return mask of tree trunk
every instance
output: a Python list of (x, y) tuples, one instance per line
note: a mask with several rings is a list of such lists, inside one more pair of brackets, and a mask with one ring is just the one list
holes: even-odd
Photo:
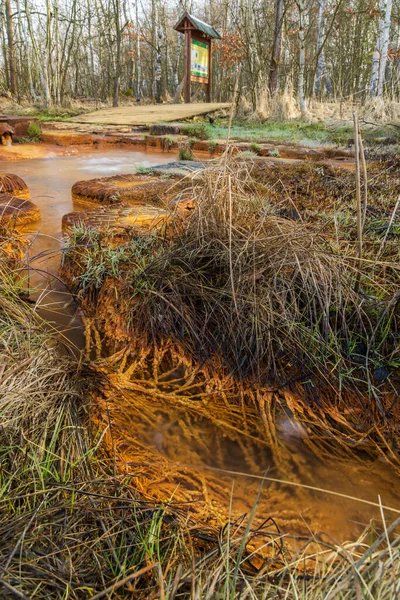
[(114, 65), (114, 73), (113, 96), (113, 107), (118, 107), (119, 103), (120, 76), (121, 64), (121, 54), (122, 32), (121, 28), (120, 5), (120, 0), (115, 0), (114, 5), (114, 18), (115, 22), (116, 44), (116, 53)]
[[(80, 36), (76, 36), (77, 16), (77, 0), (73, 0), (71, 8), (71, 13), (72, 29), (71, 34), (66, 37), (63, 47), (61, 55), (62, 58), (60, 66), (60, 73), (61, 77), (60, 82), (60, 102), (62, 103), (64, 99), (65, 88), (67, 75), (69, 68), (72, 53), (74, 48), (75, 38)], [(67, 46), (67, 39), (70, 42)], [(81, 27), (82, 30), (82, 24)]]
[(377, 94), (380, 97), (383, 93), (383, 87), (384, 87), (388, 48), (389, 42), (389, 37), (391, 21), (392, 4), (392, 0), (387, 0), (386, 5), (385, 16), (384, 18), (381, 38), (381, 49), (379, 69), (378, 85)]
[(282, 31), (284, 8), (284, 0), (275, 0), (275, 20), (274, 39), (270, 66), (269, 81), (269, 89), (271, 96), (275, 93), (278, 87), (279, 66), (280, 64), (282, 41)]
[(385, 79), (385, 75), (391, 19), (392, 0), (381, 0), (380, 7), (380, 13), (378, 35), (374, 53), (372, 60), (372, 66), (370, 82), (370, 96), (381, 96), (383, 92), (383, 88)]
[(13, 26), (13, 17), (11, 7), (11, 0), (5, 0), (7, 28), (8, 54), (9, 80), (10, 90), (12, 94), (17, 94), (16, 64), (15, 51), (14, 33)]
[(54, 96), (56, 104), (60, 104), (61, 100), (61, 92), (60, 85), (61, 81), (60, 62), (60, 47), (59, 24), (59, 11), (58, 0), (54, 0), (54, 29), (55, 39), (54, 43), (55, 47), (55, 56), (54, 79)]
[(156, 103), (160, 103), (162, 94), (161, 92), (162, 82), (162, 70), (161, 66), (162, 62), (162, 47), (163, 33), (160, 19), (159, 18), (157, 2), (154, 6), (155, 10), (155, 20), (154, 24), (155, 30), (155, 52), (154, 75), (154, 90), (153, 92)]
[(137, 0), (135, 10), (136, 8), (136, 99), (139, 103), (141, 99), (141, 65), (140, 30), (139, 21), (138, 4), (138, 0)]
[(36, 38), (35, 33), (33, 29), (28, 0), (25, 0), (24, 4), (29, 34), (36, 58), (41, 83), (44, 96), (44, 103), (47, 108), (51, 103), (51, 99), (48, 82), (47, 66), (46, 61), (43, 61), (41, 56), (36, 42)]
[(17, 0), (18, 26), (20, 39), (23, 40), (24, 53), (26, 61), (27, 67), (29, 88), (31, 97), (34, 103), (38, 102), (37, 101), (37, 97), (33, 81), (32, 75), (31, 58), (27, 41), (26, 37), (26, 33), (25, 29), (22, 24), (22, 15), (21, 11), (20, 0)]
[(297, 4), (299, 17), (299, 66), (298, 89), (299, 105), (302, 116), (305, 116), (306, 112), (305, 87), (304, 83), (305, 75), (305, 33), (304, 29), (305, 9), (305, 0), (297, 0)]
[(321, 83), (324, 78), (326, 88), (328, 95), (332, 95), (332, 85), (327, 73), (326, 68), (324, 53), (322, 48), (323, 44), (324, 29), (325, 23), (325, 12), (326, 0), (320, 0), (319, 7), (317, 34), (317, 57), (318, 55), (315, 83), (315, 97), (319, 95), (321, 88)]
[(178, 33), (178, 38), (176, 47), (175, 58), (173, 66), (173, 83), (175, 91), (176, 91), (179, 85), (178, 70), (179, 62), (181, 47), (181, 35), (182, 34)]

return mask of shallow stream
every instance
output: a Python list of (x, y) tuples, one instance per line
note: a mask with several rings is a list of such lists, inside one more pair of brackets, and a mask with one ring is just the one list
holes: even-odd
[[(301, 484), (333, 491), (344, 496), (335, 496), (313, 489), (302, 489), (265, 481), (263, 491), (263, 509), (268, 510), (268, 498), (271, 498), (271, 513), (279, 521), (280, 516), (303, 524), (310, 533), (323, 529), (339, 542), (355, 538), (372, 519), (376, 519), (377, 529), (381, 527), (381, 512), (379, 508), (358, 502), (349, 497), (361, 498), (369, 502), (390, 506), (398, 512), (383, 511), (388, 523), (400, 515), (400, 485), (397, 473), (382, 458), (373, 462), (357, 460), (318, 459), (307, 447), (305, 433), (292, 427), (289, 419), (281, 419), (278, 429), (280, 442), (295, 459), (296, 470), (294, 480)], [(11, 162), (0, 161), (0, 170), (12, 172), (23, 178), (31, 191), (32, 201), (40, 207), (43, 219), (26, 231), (32, 240), (30, 285), (36, 290), (34, 296), (39, 301), (41, 314), (55, 324), (78, 348), (83, 346), (83, 328), (71, 302), (71, 298), (61, 281), (56, 280), (62, 244), (61, 219), (64, 214), (76, 210), (86, 210), (87, 206), (72, 204), (70, 187), (78, 180), (134, 172), (136, 165), (150, 166), (175, 160), (172, 154), (140, 152), (123, 149), (99, 149), (63, 156)], [(131, 440), (149, 450), (151, 456), (178, 465), (187, 472), (193, 467), (197, 472), (212, 473), (226, 490), (227, 504), (226, 515), (229, 511), (229, 495), (233, 488), (233, 507), (245, 513), (254, 499), (262, 477), (267, 471), (270, 478), (277, 477), (278, 469), (267, 446), (255, 436), (250, 449), (234, 442), (213, 419), (193, 414), (183, 414), (180, 410), (150, 403), (147, 412), (128, 402), (125, 395), (118, 409), (126, 431), (127, 446)], [(257, 460), (249, 461), (249, 451)], [(141, 418), (143, 426), (137, 428)], [(163, 485), (161, 476), (160, 489)]]
[(72, 201), (71, 188), (75, 182), (94, 178), (133, 173), (138, 165), (145, 167), (170, 162), (175, 159), (173, 154), (160, 152), (130, 151), (125, 148), (95, 149), (91, 148), (72, 149), (69, 156), (57, 156), (50, 152), (48, 157), (17, 161), (0, 161), (0, 171), (13, 173), (21, 177), (27, 184), (31, 194), (32, 201), (41, 209), (41, 221), (33, 223), (23, 230), (31, 238), (29, 283), (32, 293), (32, 297), (39, 300), (41, 316), (50, 321), (55, 321), (57, 327), (63, 331), (69, 340), (79, 347), (84, 345), (82, 326), (79, 320), (75, 318), (74, 308), (71, 304), (71, 297), (63, 284), (56, 279), (63, 245), (61, 229), (61, 221), (64, 214), (74, 211), (85, 211), (89, 207)]

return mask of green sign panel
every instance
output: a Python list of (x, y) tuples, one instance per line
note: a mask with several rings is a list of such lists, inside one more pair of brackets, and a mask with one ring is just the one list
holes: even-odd
[(208, 55), (208, 43), (195, 40), (192, 40), (191, 45), (191, 76), (203, 78), (208, 78), (209, 74)]

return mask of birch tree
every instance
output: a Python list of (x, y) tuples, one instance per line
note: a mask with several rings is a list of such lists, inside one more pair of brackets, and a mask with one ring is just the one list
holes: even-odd
[(136, 1), (135, 9), (136, 23), (136, 99), (139, 103), (141, 99), (141, 63), (140, 34), (141, 36), (140, 29), (139, 20), (138, 1)]
[(275, 17), (274, 38), (270, 68), (269, 83), (269, 89), (271, 96), (275, 93), (278, 87), (279, 66), (281, 57), (282, 39), (282, 32), (284, 9), (284, 0), (275, 0)]
[(387, 58), (389, 39), (389, 35), (391, 22), (392, 0), (386, 0), (386, 7), (382, 30), (381, 33), (381, 40), (380, 45), (381, 49), (380, 56), (378, 83), (377, 95), (382, 96), (385, 79), (386, 68)]
[(375, 49), (372, 60), (372, 65), (370, 85), (370, 96), (382, 96), (385, 79), (385, 76), (391, 20), (392, 4), (392, 0), (381, 0), (380, 7), (380, 12), (378, 30), (378, 34)]
[(157, 103), (161, 103), (162, 65), (162, 47), (163, 35), (157, 0), (154, 3), (154, 48), (155, 52), (154, 73), (154, 82), (153, 95)]
[(325, 25), (325, 14), (326, 0), (320, 0), (319, 3), (318, 19), (317, 32), (317, 65), (315, 81), (315, 95), (318, 96), (320, 92), (322, 79), (324, 81), (328, 95), (332, 95), (332, 86), (326, 70), (325, 58), (323, 48), (323, 44)]
[(31, 57), (27, 40), (26, 29), (23, 25), (22, 14), (20, 0), (17, 0), (18, 29), (19, 33), (20, 41), (23, 44), (24, 54), (26, 61), (27, 70), (29, 87), (30, 94), (33, 101), (35, 104), (37, 101), (37, 97), (35, 87), (33, 82), (31, 62)]
[(297, 0), (296, 2), (298, 10), (299, 28), (298, 32), (299, 44), (299, 64), (298, 87), (298, 91), (299, 105), (302, 116), (306, 115), (307, 107), (306, 109), (305, 88), (305, 14), (305, 0)]
[(13, 17), (10, 0), (5, 0), (5, 10), (7, 29), (8, 53), (9, 79), (10, 86), (10, 90), (12, 94), (16, 94), (17, 92), (16, 63), (15, 50), (14, 29), (13, 22)]
[(38, 70), (41, 83), (42, 91), (44, 98), (44, 105), (48, 108), (51, 104), (51, 97), (49, 87), (47, 68), (47, 62), (43, 58), (40, 52), (36, 39), (35, 33), (33, 27), (30, 9), (28, 2), (28, 0), (25, 0), (25, 12), (27, 24), (29, 35), (34, 52), (36, 60), (36, 65)]

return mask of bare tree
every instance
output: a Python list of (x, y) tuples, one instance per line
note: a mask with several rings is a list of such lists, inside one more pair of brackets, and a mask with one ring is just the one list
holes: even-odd
[[(262, 114), (266, 109), (266, 90), (273, 94), (284, 90), (287, 85), (297, 94), (301, 111), (305, 115), (307, 107), (307, 95), (327, 93), (332, 96), (361, 98), (364, 90), (370, 88), (371, 94), (381, 96), (389, 92), (385, 85), (388, 49), (391, 48), (391, 78), (390, 93), (400, 100), (399, 70), (396, 51), (400, 43), (400, 20), (391, 17), (392, 7), (397, 16), (400, 0), (276, 0), (272, 3), (264, 0), (203, 0), (194, 5), (192, 0), (171, 0), (165, 5), (158, 0), (0, 0), (2, 26), (0, 32), (1, 51), (0, 89), (18, 93), (18, 97), (28, 96), (46, 106), (65, 103), (74, 97), (93, 97), (118, 104), (122, 92), (129, 90), (136, 100), (151, 99), (161, 101), (168, 93), (178, 99), (184, 72), (181, 37), (172, 28), (184, 10), (194, 11), (196, 16), (210, 23), (223, 34), (223, 40), (213, 45), (215, 97), (220, 101), (229, 100), (232, 96), (238, 65), (241, 64), (240, 99)], [(380, 11), (376, 11), (374, 2), (379, 2)]]
[(14, 28), (13, 25), (13, 17), (10, 0), (5, 0), (6, 17), (7, 29), (8, 51), (8, 58), (9, 76), (10, 90), (12, 94), (16, 94), (17, 92), (16, 62), (15, 51)]
[(328, 76), (326, 68), (325, 59), (323, 48), (323, 43), (324, 33), (326, 0), (319, 0), (318, 22), (317, 29), (317, 65), (315, 83), (315, 95), (318, 96), (321, 88), (321, 82), (324, 81), (328, 95), (332, 95), (332, 85)]
[(378, 34), (375, 49), (372, 60), (372, 67), (370, 83), (370, 96), (381, 96), (383, 92), (387, 59), (387, 55), (388, 49), (392, 7), (392, 0), (381, 0), (380, 7), (380, 12)]
[(279, 66), (281, 57), (282, 39), (282, 31), (284, 11), (284, 0), (275, 0), (275, 17), (274, 40), (272, 50), (272, 54), (270, 66), (269, 83), (269, 90), (272, 96), (276, 91), (278, 87)]
[(305, 0), (296, 0), (298, 10), (299, 26), (298, 32), (299, 42), (299, 64), (298, 87), (298, 94), (300, 111), (303, 116), (306, 114), (305, 83), (304, 84), (305, 76)]

